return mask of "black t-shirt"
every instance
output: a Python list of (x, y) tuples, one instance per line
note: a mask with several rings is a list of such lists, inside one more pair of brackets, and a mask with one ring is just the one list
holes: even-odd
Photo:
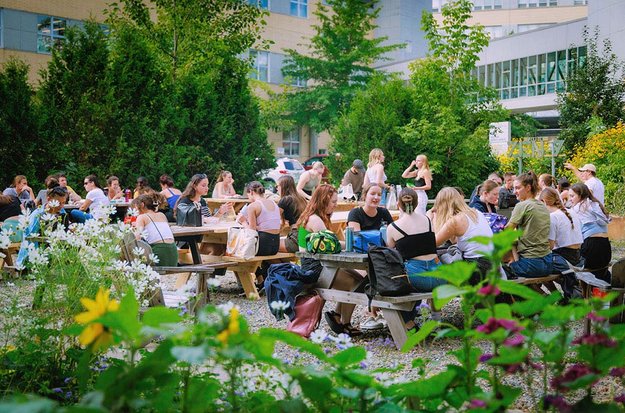
[(283, 210), (283, 214), (284, 218), (290, 226), (295, 225), (301, 213), (302, 212), (298, 213), (297, 208), (297, 203), (295, 199), (291, 196), (287, 196), (280, 199), (277, 205)]
[(16, 197), (9, 195), (10, 201), (4, 205), (0, 205), (0, 221), (4, 221), (8, 218), (15, 216), (19, 216), (21, 213), (20, 200)]
[(377, 207), (377, 214), (373, 217), (368, 216), (364, 211), (362, 207), (358, 207), (350, 211), (348, 215), (348, 222), (355, 222), (360, 224), (361, 230), (365, 231), (368, 230), (379, 230), (382, 225), (382, 221), (386, 222), (387, 226), (388, 225), (393, 222), (393, 219), (387, 208)]

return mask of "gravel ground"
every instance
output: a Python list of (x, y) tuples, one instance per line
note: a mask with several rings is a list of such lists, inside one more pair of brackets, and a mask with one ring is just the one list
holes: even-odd
[[(368, 350), (369, 356), (364, 367), (368, 369), (385, 368), (399, 366), (404, 366), (384, 378), (390, 381), (397, 380), (410, 380), (419, 376), (417, 370), (410, 368), (412, 360), (422, 358), (428, 361), (427, 368), (428, 375), (442, 371), (447, 363), (453, 363), (453, 358), (446, 353), (459, 348), (461, 341), (449, 339), (434, 341), (430, 340), (407, 353), (402, 353), (396, 349), (389, 334), (384, 332), (370, 333), (354, 340), (354, 344), (363, 346)], [(233, 273), (228, 271), (224, 277), (218, 277), (220, 285), (211, 295), (211, 303), (220, 304), (230, 301), (240, 307), (242, 315), (246, 317), (251, 328), (255, 331), (263, 327), (286, 328), (286, 321), (277, 321), (270, 312), (267, 303), (266, 296), (257, 301), (251, 301), (241, 296), (241, 290)], [(29, 304), (32, 296), (32, 283), (19, 280), (3, 279), (0, 283), (0, 308), (5, 308), (13, 298), (18, 297), (23, 306)], [(507, 384), (523, 388), (523, 394), (517, 401), (513, 408), (523, 411), (532, 411), (533, 389), (541, 389), (541, 377), (537, 373), (528, 384), (522, 377), (512, 376), (507, 378)], [(616, 381), (607, 377), (594, 387), (594, 391), (598, 398), (605, 400), (611, 399), (617, 390), (619, 395), (623, 390)], [(442, 321), (458, 326), (462, 325), (462, 315), (458, 301), (454, 300), (442, 309)], [(310, 363), (312, 358), (282, 344), (278, 352), (283, 360), (300, 363)], [(613, 260), (625, 256), (625, 242), (613, 242)], [(364, 318), (364, 308), (357, 306), (352, 320), (354, 325), (359, 325)], [(163, 281), (164, 289), (173, 289), (175, 278), (167, 276)], [(323, 318), (319, 328), (332, 333)], [(582, 324), (578, 323), (573, 325), (577, 335), (581, 334)], [(480, 343), (479, 345), (485, 353), (488, 349), (486, 343)], [(2, 331), (3, 318), (0, 314), (0, 331)]]

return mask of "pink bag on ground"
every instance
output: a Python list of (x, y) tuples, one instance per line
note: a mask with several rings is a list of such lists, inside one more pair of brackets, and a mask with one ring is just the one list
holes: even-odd
[(303, 337), (308, 338), (312, 332), (316, 330), (320, 322), (323, 307), (325, 302), (317, 292), (311, 292), (313, 293), (300, 295), (296, 297), (295, 308), (294, 307), (295, 316), (287, 325), (287, 330)]

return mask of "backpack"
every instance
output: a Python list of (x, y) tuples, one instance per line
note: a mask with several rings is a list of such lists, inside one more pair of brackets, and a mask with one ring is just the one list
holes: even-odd
[(400, 253), (396, 249), (380, 246), (372, 246), (368, 252), (368, 271), (369, 283), (365, 287), (365, 292), (369, 300), (369, 310), (371, 310), (371, 303), (375, 295), (388, 296), (402, 296), (416, 291), (412, 286), (408, 279), (404, 266), (404, 261)]
[(306, 251), (315, 254), (336, 254), (341, 252), (341, 245), (338, 238), (334, 232), (327, 230), (323, 230), (317, 232), (311, 233), (306, 236)]
[(359, 253), (367, 253), (372, 246), (384, 246), (385, 244), (382, 239), (381, 230), (367, 230), (365, 231), (355, 231), (353, 235), (353, 251)]

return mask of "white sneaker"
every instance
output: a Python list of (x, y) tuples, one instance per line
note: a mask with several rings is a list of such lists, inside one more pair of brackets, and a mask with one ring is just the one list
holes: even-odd
[(383, 328), (388, 328), (388, 324), (386, 320), (385, 319), (382, 314), (378, 314), (375, 319), (382, 324)]
[(360, 328), (360, 329), (364, 331), (368, 331), (379, 330), (384, 328), (384, 324), (376, 318), (372, 317), (368, 317), (365, 321), (361, 323)]

